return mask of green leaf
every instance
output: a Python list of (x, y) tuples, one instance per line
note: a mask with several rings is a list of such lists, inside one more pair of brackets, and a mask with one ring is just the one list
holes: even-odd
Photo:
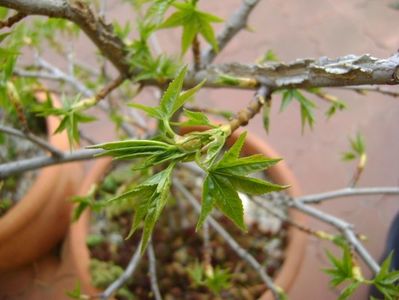
[(215, 190), (215, 185), (211, 176), (208, 175), (205, 179), (203, 185), (202, 198), (202, 202), (200, 215), (196, 226), (196, 231), (198, 231), (202, 226), (208, 215), (210, 214), (215, 203), (215, 199), (213, 191)]
[(11, 34), (11, 32), (7, 32), (5, 33), (1, 33), (0, 36), (0, 43), (4, 41), (3, 40)]
[(264, 170), (278, 163), (282, 159), (273, 159), (267, 158), (261, 154), (257, 154), (251, 156), (240, 158), (233, 160), (228, 161), (222, 160), (218, 163), (217, 168), (218, 172), (225, 172), (238, 175), (247, 175), (255, 172)]
[(167, 89), (163, 95), (160, 102), (160, 109), (164, 115), (165, 118), (170, 118), (178, 108), (180, 108), (184, 103), (179, 102), (178, 100), (183, 84), (184, 80), (187, 70), (187, 65), (181, 69), (176, 77), (169, 85)]
[(206, 79), (204, 79), (204, 80), (194, 87), (188, 90), (182, 92), (179, 96), (175, 104), (174, 105), (174, 112), (176, 111), (181, 107), (203, 86), (206, 81)]
[(350, 141), (351, 145), (353, 151), (357, 153), (359, 156), (365, 153), (365, 146), (364, 137), (359, 133), (357, 133), (355, 139), (351, 139)]
[(293, 89), (289, 89), (284, 91), (283, 90), (283, 95), (281, 104), (280, 108), (280, 112), (284, 111), (287, 106), (291, 103), (294, 98)]
[(355, 159), (356, 158), (356, 154), (352, 152), (346, 152), (342, 154), (342, 160), (346, 161), (350, 161)]
[(181, 3), (174, 3), (173, 5), (178, 11), (174, 13), (158, 27), (161, 29), (175, 27), (183, 27), (182, 40), (182, 55), (186, 52), (192, 43), (196, 35), (201, 34), (208, 43), (213, 47), (215, 51), (218, 51), (218, 46), (212, 26), (209, 24), (216, 22), (220, 22), (223, 20), (215, 16), (201, 11), (197, 9), (195, 3), (190, 2)]
[(284, 186), (273, 184), (269, 182), (256, 178), (252, 178), (243, 176), (239, 176), (221, 173), (217, 172), (218, 175), (225, 176), (228, 181), (232, 184), (235, 190), (249, 194), (254, 195), (258, 195), (268, 193), (275, 191), (281, 191), (289, 186)]
[(267, 133), (269, 133), (270, 123), (271, 104), (271, 101), (266, 101), (264, 105), (263, 106), (263, 110), (262, 117), (263, 125)]
[(139, 109), (147, 113), (148, 116), (161, 120), (163, 117), (162, 113), (158, 107), (151, 107), (144, 105), (136, 103), (130, 103), (129, 106)]
[(203, 163), (208, 169), (213, 165), (218, 155), (222, 149), (224, 145), (226, 140), (226, 136), (225, 132), (220, 130), (217, 127), (214, 132), (215, 133), (211, 135), (211, 140), (208, 144), (207, 146), (207, 150)]
[(269, 49), (264, 55), (263, 57), (257, 60), (257, 63), (262, 64), (268, 62), (278, 62), (280, 60), (276, 54), (273, 50)]
[(327, 250), (327, 256), (329, 260), (333, 267), (334, 268), (322, 270), (326, 273), (332, 276), (330, 283), (333, 286), (337, 286), (343, 282), (347, 280), (353, 280), (353, 263), (350, 252), (349, 248), (344, 246), (343, 251), (343, 256), (341, 260), (335, 257), (329, 252)]
[(204, 113), (200, 112), (196, 112), (185, 109), (184, 110), (184, 115), (186, 116), (187, 120), (183, 122), (176, 124), (182, 127), (187, 126), (199, 126), (203, 125), (205, 126), (209, 126), (213, 127), (210, 122), (208, 118)]
[(235, 161), (239, 156), (242, 148), (244, 144), (246, 136), (246, 132), (242, 132), (239, 137), (235, 142), (231, 148), (225, 153), (220, 161), (219, 160), (218, 166), (222, 166)]
[(355, 281), (346, 287), (341, 293), (338, 299), (339, 300), (345, 300), (349, 298), (358, 288), (361, 284), (361, 282)]
[[(203, 190), (203, 194), (208, 201), (211, 198), (213, 202), (218, 208), (222, 212), (238, 226), (241, 230), (246, 231), (246, 226), (244, 222), (243, 213), (243, 209), (242, 202), (237, 193), (232, 185), (229, 180), (222, 176), (214, 174), (209, 175), (209, 183), (206, 189)], [(209, 209), (209, 205), (207, 205), (206, 211), (203, 213), (201, 212), (202, 218), (206, 217)], [(196, 228), (199, 228), (198, 224)]]

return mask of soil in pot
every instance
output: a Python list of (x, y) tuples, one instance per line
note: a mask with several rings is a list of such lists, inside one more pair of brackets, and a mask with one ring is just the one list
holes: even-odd
[[(209, 228), (209, 246), (205, 247), (203, 232), (194, 232), (198, 216), (180, 194), (175, 193), (171, 198), (155, 228), (152, 239), (157, 265), (156, 269), (159, 287), (164, 299), (255, 299), (261, 296), (265, 288), (257, 273), (242, 260), (236, 254), (219, 235)], [(91, 231), (87, 241), (91, 252), (92, 259), (90, 265), (93, 283), (97, 288), (104, 289), (122, 274), (139, 244), (140, 232), (136, 233), (132, 238), (125, 240), (129, 232), (132, 220), (132, 210), (127, 201), (119, 207), (107, 207), (105, 212), (93, 213)], [(254, 217), (248, 227), (248, 233), (241, 232), (230, 220), (215, 213), (214, 216), (235, 239), (264, 266), (270, 276), (274, 276), (284, 260), (284, 250), (287, 240), (287, 225), (278, 220), (261, 223), (255, 220), (259, 215)], [(148, 274), (148, 257), (144, 255), (131, 280), (117, 294), (116, 299), (154, 299), (151, 289), (150, 278)], [(126, 182), (126, 178), (135, 178), (127, 165), (118, 167), (106, 177), (95, 193), (94, 199), (101, 201), (110, 197), (115, 192), (120, 193), (133, 182)], [(199, 199), (201, 195), (201, 184), (202, 180), (186, 169), (178, 168), (176, 174), (190, 191)], [(247, 210), (251, 210), (250, 205)]]
[[(21, 174), (10, 176), (0, 182), (0, 217), (3, 215), (24, 196), (34, 182), (39, 171), (33, 171), (31, 172), (25, 172)], [(45, 154), (44, 150), (28, 140), (3, 133), (0, 133), (0, 164), (6, 163), (12, 161), (22, 160), (27, 158), (40, 156)], [(29, 131), (39, 137), (46, 139), (47, 135), (46, 120), (42, 117), (38, 117), (30, 114), (26, 116), (27, 125), (25, 125)], [(7, 113), (1, 110), (0, 111), (0, 115), (1, 125), (14, 128), (19, 128), (20, 121), (15, 114)]]

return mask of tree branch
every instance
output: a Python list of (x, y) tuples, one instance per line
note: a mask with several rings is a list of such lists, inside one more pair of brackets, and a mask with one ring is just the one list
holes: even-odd
[(318, 59), (303, 59), (288, 63), (270, 63), (259, 65), (232, 63), (217, 65), (210, 65), (206, 68), (196, 73), (192, 73), (188, 77), (185, 83), (189, 86), (193, 86), (205, 79), (207, 79), (205, 86), (212, 87), (227, 87), (245, 89), (254, 89), (263, 84), (273, 89), (294, 88), (327, 87), (337, 87), (357, 85), (384, 84), (399, 84), (399, 52), (385, 59), (376, 58), (369, 55), (349, 55), (340, 57), (333, 59), (322, 57)]
[(75, 161), (91, 159), (95, 158), (94, 155), (98, 154), (102, 151), (91, 149), (81, 149), (83, 150), (78, 150), (71, 153), (63, 153), (60, 157), (50, 156), (52, 157), (45, 156), (32, 158), (13, 162), (2, 164), (0, 166), (0, 179), (2, 179), (15, 174), (48, 166)]
[(17, 137), (26, 139), (32, 142), (40, 147), (45, 150), (50, 152), (52, 156), (58, 157), (62, 156), (62, 151), (56, 148), (46, 141), (29, 132), (25, 133), (16, 129), (5, 126), (0, 124), (0, 132), (3, 132)]
[[(249, 15), (254, 8), (259, 2), (259, 0), (243, 0), (241, 5), (232, 15), (227, 22), (221, 33), (217, 35), (217, 40), (219, 48), (220, 53), (224, 48), (236, 34), (246, 27)], [(204, 65), (208, 65), (213, 61), (217, 54), (212, 47), (208, 47), (202, 56), (201, 60)]]
[(24, 0), (0, 0), (0, 6), (2, 6), (16, 10), (20, 13), (28, 15), (39, 15), (70, 20), (79, 26), (96, 45), (103, 55), (109, 59), (112, 63), (121, 73), (126, 75), (130, 73), (126, 58), (125, 44), (114, 34), (112, 26), (104, 23), (103, 19), (97, 16), (87, 3), (81, 0), (42, 0), (38, 1)]
[(148, 245), (147, 252), (149, 264), (149, 273), (151, 284), (151, 288), (154, 295), (155, 300), (162, 300), (162, 297), (159, 288), (156, 272), (156, 260), (152, 242), (152, 240), (151, 239)]
[(142, 256), (141, 255), (140, 247), (137, 247), (137, 249), (133, 255), (127, 267), (124, 271), (122, 275), (115, 281), (104, 291), (98, 296), (102, 300), (106, 300), (113, 296), (113, 294), (129, 280), (135, 271), (140, 261)]
[(295, 199), (290, 199), (292, 200), (288, 202), (291, 206), (325, 223), (329, 224), (334, 227), (341, 231), (344, 236), (348, 242), (352, 245), (362, 259), (375, 274), (379, 273), (380, 269), (379, 265), (364, 247), (358, 239), (356, 235), (353, 230), (353, 225), (346, 222), (336, 217), (329, 214), (323, 212), (315, 208), (305, 204)]
[(19, 12), (17, 12), (17, 13), (3, 21), (1, 19), (0, 22), (0, 29), (4, 28), (5, 27), (12, 27), (12, 26), (20, 21), (26, 17), (27, 15), (23, 13)]
[(374, 195), (378, 194), (389, 195), (399, 195), (399, 187), (375, 187), (353, 188), (347, 188), (341, 189), (339, 190), (331, 191), (323, 193), (310, 195), (305, 196), (296, 198), (296, 200), (304, 203), (308, 204), (312, 203), (313, 204), (319, 203), (323, 201), (332, 199), (340, 197), (350, 196), (367, 195)]
[(251, 119), (258, 113), (265, 103), (266, 99), (270, 97), (271, 91), (268, 87), (262, 86), (256, 93), (254, 98), (247, 107), (237, 113), (237, 114), (229, 123), (232, 133), (237, 129), (242, 126), (246, 126)]
[(348, 86), (346, 87), (341, 87), (344, 89), (353, 91), (358, 93), (364, 95), (368, 92), (374, 92), (389, 96), (394, 97), (394, 98), (399, 97), (399, 92), (398, 92), (388, 89), (378, 86), (366, 86), (362, 87), (356, 86)]

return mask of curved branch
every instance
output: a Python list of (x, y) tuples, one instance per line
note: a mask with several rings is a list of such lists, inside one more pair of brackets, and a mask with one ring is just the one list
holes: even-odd
[(126, 54), (124, 42), (114, 34), (112, 26), (104, 23), (103, 19), (97, 16), (87, 3), (81, 0), (42, 0), (38, 1), (26, 0), (0, 0), (0, 6), (10, 8), (27, 15), (39, 15), (70, 20), (79, 26), (96, 45), (99, 49), (112, 63), (122, 74), (129, 74), (129, 66), (126, 61)]

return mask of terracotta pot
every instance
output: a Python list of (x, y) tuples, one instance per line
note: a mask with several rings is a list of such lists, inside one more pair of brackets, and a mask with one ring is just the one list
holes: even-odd
[[(96, 295), (99, 291), (91, 285), (91, 277), (89, 271), (89, 261), (90, 257), (89, 250), (86, 245), (86, 238), (89, 230), (90, 222), (90, 211), (86, 210), (82, 215), (80, 219), (70, 227), (70, 230), (64, 246), (64, 258), (70, 268), (74, 269), (76, 275), (80, 280), (82, 289), (89, 295)], [(294, 281), (295, 277), (298, 272), (303, 259), (306, 242), (306, 235), (290, 227), (288, 234), (288, 242), (285, 256), (285, 260), (275, 279), (276, 284), (287, 291)], [(288, 193), (293, 196), (299, 195), (299, 188), (296, 180), (283, 161), (269, 169), (268, 174), (269, 178), (276, 183), (281, 184), (287, 184), (291, 185)], [(100, 181), (106, 171), (110, 167), (111, 159), (98, 161), (84, 181), (80, 191), (80, 195), (86, 195), (92, 184)], [(243, 155), (248, 155), (261, 153), (268, 157), (281, 157), (262, 141), (250, 134), (247, 134), (246, 143), (243, 149)], [(304, 224), (307, 218), (298, 212), (289, 210), (289, 215), (292, 220), (299, 223)], [(241, 132), (237, 130), (228, 141), (229, 145), (233, 144)], [(204, 127), (192, 127), (182, 131), (183, 134), (191, 131), (201, 131), (205, 129)], [(266, 291), (261, 297), (262, 300), (273, 299), (270, 291)]]
[[(35, 181), (28, 191), (26, 195), (2, 217), (0, 219), (0, 275), (4, 278), (8, 277), (6, 272), (32, 262), (50, 251), (65, 235), (70, 222), (70, 217), (71, 203), (68, 198), (75, 193), (84, 172), (78, 163), (74, 163), (65, 164), (48, 167), (40, 170)], [(59, 119), (54, 117), (50, 117), (46, 120), (49, 137), (49, 141), (52, 145), (61, 150), (68, 150), (69, 146), (66, 133), (51, 135), (59, 125)], [(4, 288), (0, 286), (2, 292)]]

